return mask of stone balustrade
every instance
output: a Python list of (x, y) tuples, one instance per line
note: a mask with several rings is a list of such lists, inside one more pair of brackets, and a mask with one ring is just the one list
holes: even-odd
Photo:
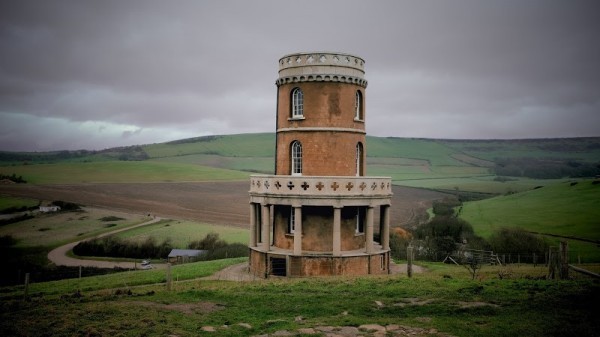
[(355, 197), (359, 198), (382, 197), (390, 197), (392, 194), (392, 185), (390, 177), (379, 177), (361, 176), (357, 177), (347, 176), (298, 176), (276, 175), (251, 175), (250, 194), (261, 195), (267, 195), (275, 197), (305, 196), (320, 197)]

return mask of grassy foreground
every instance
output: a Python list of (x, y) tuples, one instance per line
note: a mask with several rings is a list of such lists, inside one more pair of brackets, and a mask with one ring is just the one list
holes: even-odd
[[(32, 285), (30, 301), (23, 301), (18, 294), (18, 289), (3, 289), (0, 295), (0, 334), (15, 336), (71, 336), (75, 335), (98, 336), (252, 336), (284, 330), (295, 332), (299, 329), (320, 326), (359, 326), (363, 324), (396, 324), (426, 329), (433, 336), (597, 336), (600, 326), (593, 311), (600, 299), (600, 284), (588, 280), (566, 281), (552, 281), (537, 279), (546, 272), (544, 267), (522, 267), (504, 271), (509, 278), (499, 279), (501, 270), (485, 266), (479, 280), (471, 280), (462, 267), (436, 264), (428, 266), (431, 271), (408, 278), (405, 274), (382, 277), (287, 279), (246, 282), (215, 281), (200, 279), (176, 283), (171, 291), (167, 291), (164, 284), (152, 284), (137, 287), (117, 281), (120, 274)], [(202, 276), (225, 265), (242, 261), (238, 259), (227, 262), (203, 262), (173, 268), (173, 272), (189, 269)], [(159, 275), (165, 271), (137, 271), (124, 274), (131, 278), (149, 278), (143, 283), (164, 282)], [(202, 331), (207, 326), (215, 327), (217, 333)]]

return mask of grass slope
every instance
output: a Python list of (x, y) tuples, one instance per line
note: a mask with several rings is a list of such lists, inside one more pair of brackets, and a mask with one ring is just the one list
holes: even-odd
[[(482, 280), (471, 281), (463, 268), (456, 266), (431, 265), (437, 271), (408, 278), (404, 275), (380, 277), (345, 278), (341, 277), (258, 281), (249, 283), (200, 280), (175, 283), (172, 291), (166, 291), (164, 283), (137, 287), (131, 286), (165, 281), (165, 271), (140, 271), (30, 285), (31, 301), (22, 301), (22, 289), (14, 287), (0, 291), (0, 334), (5, 335), (26, 335), (165, 336), (169, 335), (186, 336), (255, 336), (322, 326), (338, 327), (342, 326), (357, 327), (364, 324), (399, 325), (424, 329), (421, 335), (440, 336), (593, 336), (600, 327), (593, 310), (600, 296), (599, 283), (582, 280), (563, 282), (517, 278), (499, 280), (495, 269), (485, 267)], [(190, 272), (202, 276), (223, 266), (244, 261), (240, 259), (197, 263), (173, 267), (173, 273), (181, 280), (187, 278)], [(527, 277), (536, 277), (545, 272), (545, 267), (526, 270)], [(207, 326), (215, 327), (216, 332), (206, 332), (201, 329)]]
[[(82, 211), (74, 212), (64, 212), (44, 214), (39, 214), (34, 218), (19, 222), (13, 223), (8, 225), (0, 226), (0, 236), (9, 235), (18, 240), (17, 247), (27, 247), (42, 246), (52, 248), (74, 241), (83, 239), (118, 229), (123, 228), (147, 221), (148, 219), (144, 216), (109, 210), (84, 207)], [(114, 217), (119, 220), (108, 221), (102, 220), (110, 217)]]
[(264, 157), (273, 158), (275, 149), (275, 135), (271, 133), (260, 133), (258, 134), (247, 134), (231, 135), (209, 136), (187, 139), (166, 143), (147, 145), (143, 146), (144, 151), (152, 158), (174, 157), (179, 156), (197, 154), (202, 154), (217, 155), (227, 157)]
[[(201, 137), (165, 143), (113, 149), (98, 152), (41, 154), (0, 153), (0, 163), (4, 162), (6, 166), (0, 166), (0, 173), (21, 175), (31, 183), (123, 182), (229, 180), (246, 179), (249, 172), (272, 173), (274, 167), (275, 133), (260, 133)], [(458, 189), (468, 191), (500, 193), (525, 190), (531, 186), (531, 182), (504, 184), (492, 180), (491, 168), (495, 164), (491, 161), (498, 157), (511, 158), (531, 157), (558, 160), (573, 159), (591, 163), (600, 161), (600, 138), (541, 139), (521, 140), (454, 140), (368, 137), (366, 146), (367, 158), (367, 174), (374, 176), (390, 176), (396, 185), (442, 189)], [(14, 159), (24, 159), (29, 157), (38, 158), (28, 163), (41, 163), (46, 156), (54, 165), (22, 165)], [(121, 156), (128, 158), (148, 158), (143, 161), (127, 162), (114, 160)], [(540, 186), (545, 183), (533, 183)]]
[(105, 161), (107, 162), (81, 163), (68, 162), (64, 163), (31, 165), (11, 166), (0, 167), (0, 172), (9, 171), (25, 177), (29, 183), (38, 184), (58, 184), (99, 183), (111, 182), (115, 183), (138, 182), (199, 181), (226, 180), (234, 180), (247, 179), (248, 174), (242, 172), (189, 164), (146, 161)]
[(145, 240), (149, 237), (155, 238), (158, 244), (169, 238), (175, 248), (186, 248), (191, 241), (203, 239), (208, 233), (218, 233), (220, 238), (229, 243), (241, 243), (246, 244), (249, 239), (249, 230), (241, 228), (207, 224), (204, 224), (182, 220), (164, 220), (159, 223), (125, 231), (117, 234), (118, 237), (132, 241), (141, 242)]
[(11, 209), (24, 207), (27, 208), (37, 206), (39, 203), (39, 201), (34, 199), (3, 196), (0, 195), (0, 212), (7, 209)]
[[(600, 237), (600, 184), (593, 184), (591, 180), (584, 180), (577, 182), (562, 182), (524, 192), (477, 201), (464, 203), (459, 216), (471, 224), (476, 233), (484, 237), (489, 237), (494, 230), (504, 227), (519, 227), (528, 231), (581, 238), (598, 242)], [(572, 254), (586, 255), (586, 260), (600, 261), (600, 251), (595, 244), (579, 242), (575, 240), (570, 240)]]

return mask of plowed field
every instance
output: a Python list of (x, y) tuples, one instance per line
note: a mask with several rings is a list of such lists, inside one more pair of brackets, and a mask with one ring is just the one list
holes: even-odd
[[(235, 182), (201, 182), (171, 183), (134, 183), (58, 185), (0, 185), (0, 194), (34, 198), (48, 201), (61, 200), (87, 205), (145, 214), (153, 214), (164, 218), (187, 219), (207, 223), (247, 227), (249, 223), (249, 182), (245, 181)], [(394, 186), (391, 213), (391, 226), (412, 227), (424, 219), (426, 209), (430, 207), (433, 200), (444, 198), (446, 194), (425, 190)]]

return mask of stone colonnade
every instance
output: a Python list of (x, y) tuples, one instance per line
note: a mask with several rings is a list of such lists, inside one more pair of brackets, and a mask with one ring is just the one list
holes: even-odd
[[(250, 205), (250, 226), (251, 226), (249, 247), (257, 247), (260, 251), (269, 252), (271, 245), (271, 234), (272, 230), (271, 215), (271, 205), (251, 202)], [(333, 206), (333, 225), (332, 256), (342, 256), (343, 252), (341, 249), (341, 211), (344, 206)], [(380, 243), (384, 251), (389, 250), (390, 210), (390, 204), (380, 205)], [(374, 253), (374, 211), (375, 207), (368, 205), (366, 213), (366, 221), (364, 253), (369, 254)], [(295, 224), (293, 248), (293, 255), (302, 255), (302, 206), (298, 205), (293, 205), (295, 219), (299, 219)]]

